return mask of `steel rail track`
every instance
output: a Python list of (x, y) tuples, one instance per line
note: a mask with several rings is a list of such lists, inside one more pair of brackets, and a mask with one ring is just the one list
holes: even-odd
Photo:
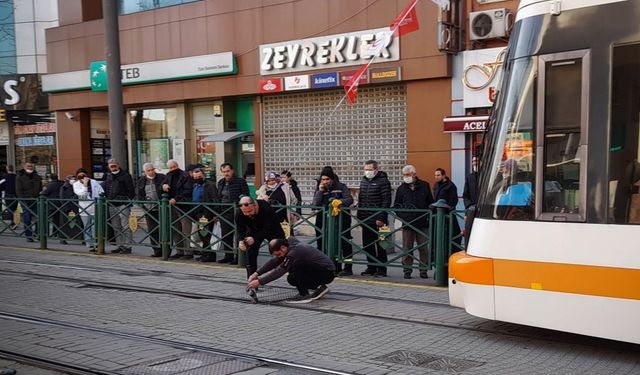
[[(167, 346), (177, 349), (192, 351), (242, 359), (263, 362), (273, 365), (312, 371), (325, 374), (342, 375), (349, 375), (349, 373), (323, 368), (295, 363), (287, 361), (221, 349), (171, 340), (150, 337), (110, 330), (74, 324), (48, 319), (39, 318), (21, 314), (16, 314), (0, 311), (0, 319), (8, 320), (53, 327), (81, 330), (108, 336), (117, 337), (148, 343)], [(59, 362), (39, 359), (45, 364), (49, 363), (53, 366), (57, 366), (66, 367), (72, 370), (79, 371), (78, 374), (118, 375), (117, 373), (89, 368), (84, 368), (71, 364), (66, 364)], [(6, 353), (9, 356), (19, 356), (27, 360), (39, 361), (38, 359), (22, 354), (5, 351), (0, 350), (0, 356)]]

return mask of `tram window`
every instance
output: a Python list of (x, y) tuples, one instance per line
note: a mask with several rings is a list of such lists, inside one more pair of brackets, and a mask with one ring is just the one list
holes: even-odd
[(635, 44), (614, 47), (612, 61), (611, 116), (611, 125), (609, 165), (609, 212), (608, 219), (609, 223), (632, 224), (640, 224), (640, 99), (640, 44)]
[(583, 118), (585, 107), (586, 73), (585, 60), (586, 52), (579, 51), (541, 57), (539, 84), (540, 114), (539, 118), (540, 124), (537, 138), (541, 151), (538, 156), (541, 165), (538, 171), (540, 200), (536, 208), (538, 218), (543, 220), (566, 221), (577, 221), (584, 220), (584, 203), (585, 171), (581, 145), (585, 142), (583, 134), (586, 123)]

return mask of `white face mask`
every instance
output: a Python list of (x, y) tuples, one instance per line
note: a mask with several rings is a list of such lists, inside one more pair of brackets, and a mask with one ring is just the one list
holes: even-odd
[(410, 184), (414, 182), (413, 177), (409, 176), (405, 177), (403, 177), (403, 181), (408, 184)]
[(145, 175), (147, 179), (152, 180), (155, 178), (155, 174), (154, 176)]
[(28, 173), (32, 173), (35, 171), (32, 169), (26, 169), (24, 170)]
[(272, 183), (274, 184), (267, 184), (267, 187), (271, 189), (275, 188), (277, 185), (277, 183)]
[(375, 176), (376, 172), (374, 171), (365, 171), (364, 174), (367, 179), (371, 179)]
[(113, 174), (115, 175), (119, 173), (119, 169), (118, 171), (112, 171), (112, 175)]

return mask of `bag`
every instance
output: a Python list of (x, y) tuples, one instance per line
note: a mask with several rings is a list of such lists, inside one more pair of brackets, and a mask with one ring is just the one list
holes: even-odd
[(389, 250), (393, 250), (394, 246), (390, 228), (387, 225), (380, 227), (378, 231), (379, 238), (378, 239), (378, 243), (382, 249), (388, 252)]

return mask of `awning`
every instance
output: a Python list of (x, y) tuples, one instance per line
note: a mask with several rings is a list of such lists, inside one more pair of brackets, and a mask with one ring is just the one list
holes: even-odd
[(249, 135), (253, 135), (253, 132), (249, 131), (237, 131), (233, 132), (224, 132), (212, 135), (205, 138), (200, 141), (202, 142), (226, 142), (245, 136)]
[(444, 133), (461, 132), (481, 132), (485, 130), (490, 116), (448, 116), (443, 119), (444, 129)]

